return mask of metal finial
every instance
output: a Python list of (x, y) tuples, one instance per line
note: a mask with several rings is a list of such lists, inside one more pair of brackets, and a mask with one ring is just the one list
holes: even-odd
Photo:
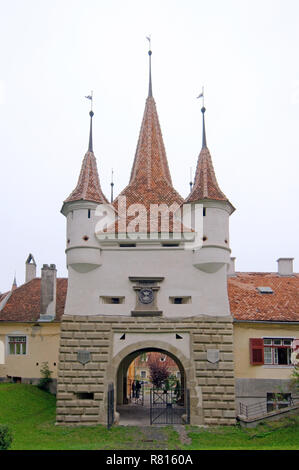
[(192, 190), (193, 185), (192, 172), (192, 167), (190, 167), (190, 184), (189, 182), (190, 188), (190, 193)]
[(205, 119), (204, 114), (206, 110), (206, 109), (204, 106), (204, 87), (202, 87), (202, 91), (198, 97), (196, 98), (202, 98), (202, 106), (201, 110), (203, 117), (203, 124), (202, 141), (202, 148), (203, 148), (207, 147), (206, 142), (206, 138), (205, 123)]
[(203, 118), (203, 123), (202, 140), (202, 148), (206, 148), (207, 147), (206, 138), (205, 122), (205, 118), (204, 113), (205, 115), (206, 108), (203, 106), (201, 109), (202, 114)]
[(152, 53), (151, 48), (151, 36), (147, 36), (146, 38), (149, 42), (149, 48), (148, 52), (149, 58), (149, 86), (148, 97), (152, 97), (152, 85), (151, 68), (151, 57)]
[(94, 112), (92, 111), (93, 95), (93, 91), (91, 91), (91, 94), (87, 96), (84, 97), (88, 99), (91, 101), (91, 108), (89, 113), (90, 117), (90, 128), (89, 141), (88, 150), (89, 152), (93, 152), (93, 147), (92, 130), (92, 119), (94, 115)]
[(113, 189), (114, 185), (113, 178), (113, 170), (112, 168), (111, 175), (111, 184), (110, 182), (111, 188), (111, 204), (113, 201)]

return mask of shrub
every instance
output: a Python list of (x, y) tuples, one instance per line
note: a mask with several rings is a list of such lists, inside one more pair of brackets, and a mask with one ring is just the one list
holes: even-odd
[(40, 380), (38, 384), (38, 386), (40, 389), (48, 391), (49, 387), (49, 385), (52, 381), (51, 374), (52, 374), (52, 370), (51, 372), (48, 365), (48, 362), (44, 362), (43, 365), (40, 370), (42, 378)]
[(0, 450), (6, 450), (10, 447), (13, 440), (12, 432), (11, 432), (10, 428), (6, 425), (0, 425)]

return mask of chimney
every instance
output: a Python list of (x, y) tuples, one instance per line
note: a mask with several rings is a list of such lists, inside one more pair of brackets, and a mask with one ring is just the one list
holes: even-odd
[(294, 258), (280, 258), (277, 260), (278, 264), (278, 274), (281, 276), (292, 276), (293, 274), (293, 262)]
[(33, 255), (30, 253), (26, 261), (25, 266), (25, 281), (26, 283), (30, 281), (35, 278), (36, 278), (36, 264)]
[(40, 317), (39, 321), (50, 321), (55, 318), (56, 310), (56, 276), (57, 272), (55, 264), (50, 264), (50, 266), (44, 264), (41, 271), (41, 304)]
[(227, 274), (230, 277), (236, 276), (235, 267), (235, 263), (236, 257), (231, 257), (230, 259), (230, 263), (228, 267)]

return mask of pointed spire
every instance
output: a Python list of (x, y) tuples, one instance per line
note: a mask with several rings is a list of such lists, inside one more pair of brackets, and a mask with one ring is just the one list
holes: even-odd
[[(211, 157), (206, 141), (205, 118), (205, 113), (206, 109), (203, 105), (201, 110), (203, 118), (202, 143), (202, 148), (199, 155), (197, 165), (193, 187), (185, 202), (187, 203), (200, 201), (205, 199), (227, 201), (229, 202), (227, 198), (221, 190), (217, 181)], [(199, 97), (203, 97), (203, 92)], [(234, 211), (233, 205), (232, 207)]]
[[(127, 205), (135, 203), (141, 203), (147, 205), (165, 203), (170, 205), (174, 202), (181, 204), (184, 200), (176, 191), (173, 187), (161, 130), (155, 101), (152, 95), (151, 62), (151, 49), (149, 49), (149, 89), (144, 112), (135, 155), (130, 178), (129, 185), (121, 192), (120, 196), (127, 196)], [(147, 38), (150, 44), (150, 37)], [(118, 203), (116, 198), (115, 204)]]
[(12, 286), (11, 291), (15, 291), (13, 290), (17, 289), (16, 275), (15, 273), (13, 282)]
[[(90, 201), (100, 203), (108, 203), (108, 202), (102, 191), (98, 174), (96, 159), (93, 152), (92, 127), (92, 119), (94, 115), (92, 108), (89, 113), (90, 117), (90, 127), (88, 151), (86, 153), (83, 160), (79, 177), (76, 188), (72, 192), (69, 196), (64, 202), (64, 203), (82, 200)], [(90, 95), (85, 97), (91, 100), (91, 108), (92, 106), (92, 95)]]

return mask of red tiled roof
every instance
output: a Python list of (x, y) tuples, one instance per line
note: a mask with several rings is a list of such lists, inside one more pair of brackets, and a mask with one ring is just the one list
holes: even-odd
[(155, 102), (153, 97), (149, 96), (146, 101), (145, 109), (135, 156), (131, 173), (130, 181), (127, 186), (114, 201), (113, 205), (117, 210), (117, 201), (120, 196), (126, 196), (126, 201), (127, 207), (133, 204), (143, 204), (147, 209), (149, 221), (149, 209), (151, 204), (164, 204), (171, 206), (175, 201), (179, 206), (183, 203), (183, 199), (173, 187), (166, 154)]
[[(289, 277), (282, 277), (274, 273), (237, 273), (236, 277), (232, 277), (228, 279), (228, 290), (231, 312), (235, 320), (254, 321), (286, 321), (284, 322), (294, 321), (299, 322), (299, 274)], [(11, 295), (0, 314), (0, 321), (18, 321), (22, 322), (37, 321), (40, 313), (40, 294), (41, 278), (36, 278), (17, 288)], [(57, 287), (56, 320), (60, 320), (63, 314), (67, 290), (67, 278), (57, 278)], [(262, 294), (258, 292), (257, 287), (271, 287), (273, 290), (273, 294)]]
[[(37, 321), (40, 315), (40, 305), (41, 301), (40, 297), (41, 287), (41, 278), (35, 278), (14, 290), (3, 308), (0, 312), (0, 321), (7, 321), (26, 322)], [(56, 288), (57, 292), (56, 307), (56, 314), (55, 321), (60, 320), (63, 315), (66, 297), (67, 287), (67, 278), (58, 278)]]
[(92, 151), (87, 151), (84, 157), (82, 164), (81, 170), (76, 188), (73, 191), (70, 195), (64, 202), (70, 202), (82, 200), (91, 201), (99, 203), (108, 203), (108, 202), (102, 191), (98, 174), (96, 159)]
[(161, 181), (165, 181), (168, 185), (172, 186), (172, 182), (167, 160), (163, 139), (156, 107), (155, 101), (153, 97), (149, 96), (146, 101), (144, 113), (133, 165), (131, 172), (130, 181), (129, 185), (135, 182), (141, 183), (149, 188)]
[(194, 202), (206, 199), (228, 201), (227, 197), (223, 193), (220, 189), (218, 185), (210, 153), (207, 147), (203, 147), (199, 155), (197, 165), (193, 188), (189, 196), (187, 197), (186, 202)]
[(0, 303), (9, 293), (10, 292), (5, 292), (7, 293), (0, 294)]
[[(228, 283), (228, 291), (232, 316), (237, 320), (270, 321), (299, 321), (299, 273), (291, 277), (283, 277), (273, 273), (237, 273), (236, 277), (229, 278)], [(261, 294), (256, 287), (271, 287), (274, 293)]]

